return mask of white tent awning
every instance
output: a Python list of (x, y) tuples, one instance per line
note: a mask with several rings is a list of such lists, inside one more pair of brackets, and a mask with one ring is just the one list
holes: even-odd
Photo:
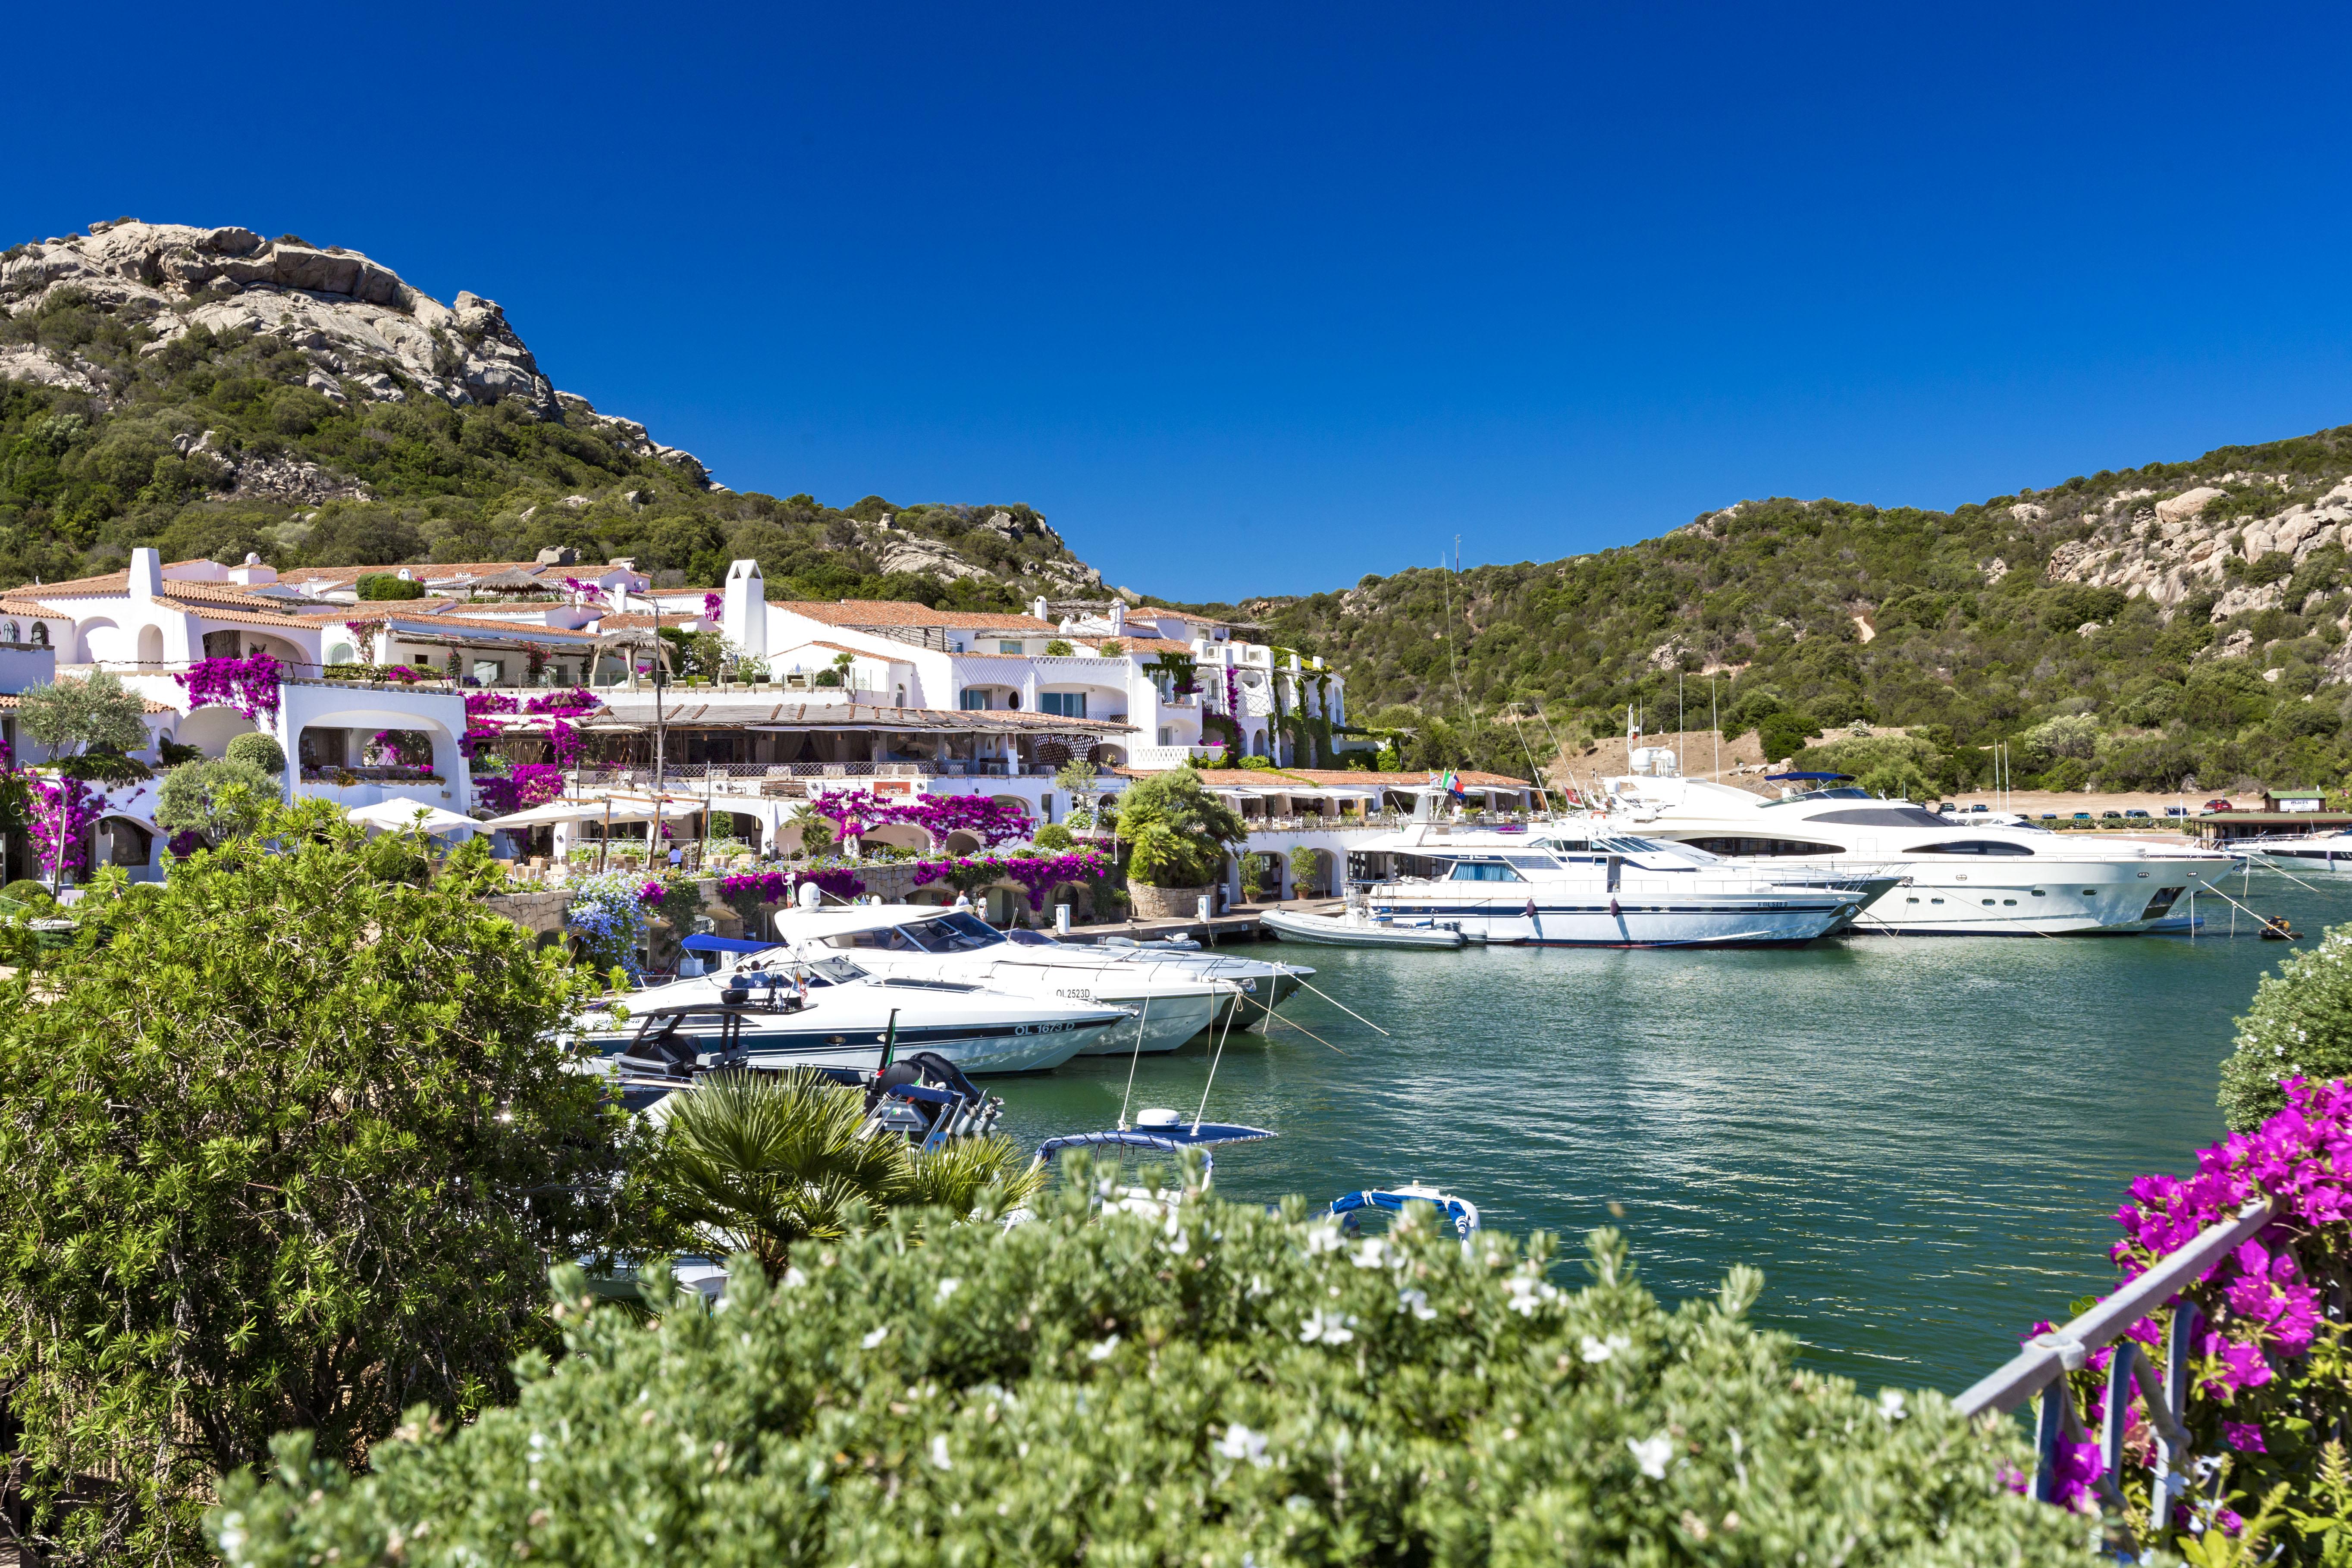
[[(608, 815), (614, 822), (644, 821), (654, 816), (656, 803), (648, 797), (609, 797), (558, 801), (490, 819), (479, 826), (488, 828), (531, 827), (574, 821), (604, 821)], [(692, 816), (704, 809), (703, 802), (691, 800), (668, 800), (659, 803), (660, 816), (676, 818)]]
[(347, 810), (347, 818), (362, 826), (389, 830), (421, 826), (427, 835), (438, 836), (462, 830), (471, 834), (484, 826), (468, 817), (414, 800), (388, 799)]

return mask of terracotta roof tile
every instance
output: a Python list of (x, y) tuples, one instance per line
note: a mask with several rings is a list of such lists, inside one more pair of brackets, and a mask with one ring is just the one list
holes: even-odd
[(782, 609), (829, 625), (854, 627), (869, 626), (927, 626), (1053, 634), (1058, 629), (1051, 624), (1025, 615), (975, 611), (940, 611), (912, 602), (845, 600), (842, 601), (779, 602)]

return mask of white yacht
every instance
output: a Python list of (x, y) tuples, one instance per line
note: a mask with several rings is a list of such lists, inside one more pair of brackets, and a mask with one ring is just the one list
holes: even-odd
[(1458, 931), (1467, 939), (1493, 943), (1635, 947), (1795, 944), (1842, 930), (1895, 881), (1868, 868), (1759, 868), (1728, 863), (1706, 850), (1608, 829), (1589, 819), (1570, 818), (1512, 832), (1423, 821), (1369, 842), (1350, 855), (1350, 883), (1365, 884), (1364, 901), (1374, 924)]
[(2273, 835), (2232, 840), (2229, 848), (2238, 854), (2298, 861), (2322, 868), (2332, 868), (2339, 865), (2352, 868), (2352, 829), (2299, 835)]
[(1096, 945), (1060, 942), (1049, 934), (1016, 927), (1003, 933), (1007, 942), (1016, 945), (1050, 948), (1058, 953), (1092, 951), (1123, 962), (1145, 965), (1148, 973), (1162, 976), (1179, 975), (1230, 982), (1241, 989), (1240, 1007), (1230, 1026), (1237, 1030), (1264, 1029), (1270, 1015), (1317, 973), (1312, 967), (1237, 956), (1223, 952), (1201, 950), (1197, 942), (1137, 942), (1118, 936)]
[(1133, 1022), (1117, 1006), (1056, 995), (1003, 993), (971, 984), (926, 982), (875, 973), (843, 954), (829, 953), (802, 961), (727, 972), (633, 994), (620, 1000), (627, 1015), (617, 1023), (599, 1027), (593, 1014), (582, 1037), (602, 1054), (688, 1068), (725, 1058), (740, 1066), (772, 1069), (803, 1066), (874, 1069), (889, 1041), (897, 1057), (929, 1051), (969, 1075), (1049, 1070)]
[(2233, 867), (2231, 856), (2194, 846), (2057, 833), (2016, 823), (1997, 825), (1944, 816), (1900, 800), (1883, 799), (1830, 777), (1828, 784), (1769, 798), (1733, 786), (1677, 776), (1668, 763), (1653, 773), (1607, 778), (1600, 805), (1612, 828), (1646, 838), (1684, 844), (1759, 868), (1794, 862), (1829, 868), (1860, 863), (1889, 869), (1902, 880), (1869, 901), (1853, 928), (1858, 933), (2049, 935), (2147, 931), (2185, 918), (2189, 895), (2206, 889)]
[(966, 910), (916, 904), (864, 904), (782, 909), (775, 915), (775, 937), (792, 958), (807, 959), (847, 952), (859, 966), (895, 979), (961, 983), (1023, 997), (1041, 997), (1122, 1009), (1122, 1023), (1082, 1046), (1078, 1055), (1118, 1055), (1171, 1051), (1221, 1023), (1245, 995), (1234, 981), (1199, 976), (1149, 957), (1123, 957), (1119, 950), (1061, 944), (1019, 944)]

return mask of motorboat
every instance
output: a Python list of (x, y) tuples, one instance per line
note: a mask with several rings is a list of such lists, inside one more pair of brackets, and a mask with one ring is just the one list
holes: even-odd
[(1118, 1026), (1087, 1040), (1078, 1055), (1120, 1055), (1172, 1051), (1199, 1034), (1221, 1026), (1246, 994), (1234, 981), (1196, 975), (1167, 961), (1184, 955), (1129, 959), (1112, 950), (1063, 943), (1018, 944), (967, 910), (926, 904), (854, 904), (779, 910), (774, 932), (783, 952), (796, 961), (854, 953), (856, 964), (902, 984), (978, 985), (1004, 994), (1120, 1009)]
[(633, 1060), (643, 1070), (665, 1062), (671, 1070), (723, 1064), (769, 1070), (805, 1065), (876, 1071), (891, 1053), (929, 1052), (968, 1075), (1046, 1071), (1134, 1022), (1126, 1010), (1087, 998), (993, 990), (977, 983), (876, 973), (841, 953), (827, 952), (686, 980), (618, 999), (626, 1016), (600, 1026), (593, 1016), (582, 1038), (603, 1055)]
[(2294, 860), (2327, 869), (2340, 864), (2352, 868), (2352, 829), (2305, 835), (2275, 835), (2233, 840), (2230, 847), (2233, 851), (2275, 860)]
[(1771, 775), (1787, 787), (1779, 798), (1675, 773), (1669, 761), (1653, 772), (1606, 779), (1597, 806), (1615, 831), (1689, 847), (1759, 869), (1796, 867), (1832, 871), (1856, 864), (1890, 871), (1900, 880), (1868, 902), (1852, 928), (1858, 933), (2042, 935), (2148, 931), (2171, 918), (2175, 904), (2217, 883), (2236, 864), (2229, 854), (2192, 846), (2060, 834), (2023, 824), (1958, 820), (1900, 800), (1880, 798), (1833, 775)]
[(1360, 1227), (1361, 1217), (1368, 1213), (1402, 1214), (1412, 1203), (1430, 1204), (1465, 1243), (1480, 1227), (1480, 1215), (1474, 1203), (1415, 1181), (1392, 1188), (1366, 1189), (1339, 1196), (1328, 1206), (1327, 1214), (1340, 1219), (1343, 1230), (1353, 1231)]
[(1367, 906), (1352, 903), (1338, 916), (1313, 915), (1271, 909), (1260, 912), (1260, 923), (1284, 939), (1324, 945), (1453, 950), (1464, 947), (1466, 939), (1454, 927), (1426, 922), (1412, 923), (1372, 918)]
[(1315, 973), (1311, 967), (1249, 958), (1203, 949), (1191, 939), (1142, 941), (1122, 936), (1108, 937), (1091, 946), (1059, 942), (1045, 933), (1017, 927), (1003, 933), (1008, 942), (1019, 946), (1051, 947), (1064, 952), (1090, 950), (1127, 963), (1144, 964), (1152, 974), (1179, 974), (1233, 983), (1242, 994), (1232, 1027), (1244, 1030), (1264, 1028), (1271, 1013), (1296, 994)]
[(1728, 862), (1702, 848), (1607, 830), (1593, 818), (1570, 817), (1510, 832), (1425, 820), (1370, 841), (1349, 854), (1349, 881), (1360, 887), (1370, 921), (1454, 927), (1467, 939), (1512, 945), (1660, 947), (1796, 944), (1841, 931), (1898, 879), (1873, 867), (1782, 871)]

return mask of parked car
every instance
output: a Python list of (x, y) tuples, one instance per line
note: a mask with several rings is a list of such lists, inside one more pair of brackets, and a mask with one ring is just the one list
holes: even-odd
[(1938, 814), (1949, 815), (1956, 812), (1957, 807), (1954, 802), (1946, 801), (1939, 804), (1936, 809)]
[(1983, 803), (1976, 803), (1969, 807), (1970, 813), (1984, 813), (1989, 810), (1989, 806)]
[(2087, 824), (2093, 820), (2091, 813), (2084, 811), (2073, 814), (2072, 820), (2076, 823)]
[(2053, 821), (2057, 820), (2057, 814), (2046, 812), (2041, 815), (2040, 820), (2044, 821)]
[(2151, 815), (2147, 810), (2137, 808), (2129, 808), (2125, 811), (2124, 815), (2126, 818), (2149, 819)]
[(2215, 799), (2206, 802), (2204, 808), (2208, 813), (2228, 812), (2233, 809), (2231, 802), (2226, 799)]
[(2164, 815), (2169, 818), (2177, 818), (2185, 817), (2188, 814), (2185, 807), (2176, 805), (2164, 808)]
[(2121, 822), (2124, 818), (2124, 814), (2119, 811), (2104, 811), (2099, 814), (2099, 821), (2104, 822)]

